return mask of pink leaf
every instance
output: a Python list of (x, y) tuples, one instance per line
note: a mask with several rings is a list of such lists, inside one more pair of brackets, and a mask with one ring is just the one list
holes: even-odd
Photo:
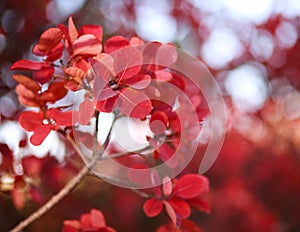
[(87, 35), (83, 35), (74, 41), (73, 46), (73, 56), (81, 54), (82, 55), (95, 55), (99, 54), (102, 50), (102, 46), (101, 41), (94, 36), (95, 35), (88, 34)]
[(163, 205), (161, 201), (154, 199), (149, 199), (144, 203), (143, 208), (143, 209), (145, 213), (148, 217), (154, 217), (161, 213), (162, 209), (163, 209)]
[(16, 208), (16, 209), (20, 210), (24, 207), (25, 201), (25, 193), (23, 189), (21, 188), (15, 187), (11, 192), (11, 196), (14, 204)]
[(131, 87), (135, 89), (143, 89), (150, 85), (151, 81), (151, 77), (148, 75), (140, 74), (138, 74), (134, 76), (130, 78), (129, 78), (124, 81), (126, 85)]
[(80, 224), (81, 223), (77, 220), (65, 220), (63, 224), (62, 232), (79, 232), (81, 227)]
[(85, 25), (81, 27), (78, 33), (79, 33), (80, 36), (86, 34), (91, 34), (93, 35), (101, 41), (102, 41), (103, 31), (101, 26), (95, 25)]
[(178, 227), (179, 221), (177, 220), (177, 216), (175, 211), (173, 207), (166, 201), (163, 201), (165, 208), (167, 213), (174, 225)]
[(91, 220), (93, 228), (97, 229), (103, 227), (107, 226), (106, 225), (106, 224), (104, 216), (101, 211), (100, 211), (93, 209), (92, 209), (90, 214), (91, 216)]
[(177, 58), (178, 58), (177, 51), (176, 47), (172, 44), (164, 44), (166, 45), (161, 45), (157, 51), (156, 58), (156, 64), (163, 67), (163, 68), (171, 66), (172, 64), (176, 62)]
[(94, 229), (93, 228), (92, 222), (90, 214), (82, 214), (80, 218), (81, 227), (83, 231)]
[(36, 96), (36, 94), (30, 90), (25, 87), (24, 85), (20, 84), (16, 86), (16, 91), (18, 94), (19, 95), (30, 100), (34, 99)]
[(114, 96), (105, 100), (103, 100), (97, 101), (96, 108), (97, 110), (101, 112), (105, 112), (109, 113), (112, 112), (116, 104), (117, 100), (117, 96)]
[(157, 156), (163, 161), (170, 167), (174, 168), (178, 166), (178, 160), (176, 156), (174, 156), (175, 150), (168, 145), (169, 144), (164, 143), (154, 152), (155, 156)]
[(107, 40), (105, 44), (104, 45), (104, 50), (106, 53), (110, 53), (119, 49), (128, 45), (129, 45), (129, 41), (125, 38), (121, 36), (114, 36)]
[(155, 111), (151, 116), (149, 124), (151, 131), (156, 134), (161, 134), (165, 133), (167, 127), (168, 117), (166, 113), (162, 111)]
[(136, 48), (132, 46), (127, 46), (123, 48), (121, 48), (110, 54), (113, 58), (114, 62), (114, 70), (116, 74), (120, 79), (120, 81), (126, 79), (130, 78), (139, 73), (142, 63), (142, 53)]
[(94, 113), (94, 103), (92, 101), (86, 100), (80, 104), (79, 111), (75, 111), (74, 114), (74, 120), (75, 124), (77, 122), (83, 125), (85, 125), (89, 124), (90, 120)]
[(150, 113), (152, 109), (152, 105), (150, 99), (143, 93), (130, 88), (126, 88), (122, 90), (121, 89), (119, 96), (117, 100), (117, 103), (122, 113), (133, 118), (140, 118), (140, 119), (145, 117)]
[(41, 35), (39, 40), (38, 43), (38, 49), (42, 52), (47, 53), (52, 49), (57, 46), (57, 44), (61, 41), (63, 34), (63, 32), (58, 28), (49, 28)]
[(165, 196), (167, 196), (171, 194), (173, 189), (172, 182), (170, 178), (169, 177), (165, 177), (164, 179), (163, 177), (163, 192)]
[(175, 195), (184, 199), (190, 199), (196, 197), (200, 194), (205, 193), (208, 189), (208, 180), (206, 177), (196, 174), (188, 174), (178, 179), (174, 188), (174, 193)]
[(159, 70), (155, 71), (155, 74), (156, 80), (163, 81), (169, 81), (173, 79), (173, 77), (171, 73), (164, 70)]
[(77, 77), (81, 79), (83, 79), (84, 75), (85, 77), (85, 72), (82, 70), (76, 67), (69, 67), (64, 70), (65, 74), (66, 74), (72, 77)]
[(71, 42), (75, 41), (76, 40), (78, 36), (78, 32), (74, 23), (72, 16), (70, 16), (68, 20), (68, 31), (70, 38)]

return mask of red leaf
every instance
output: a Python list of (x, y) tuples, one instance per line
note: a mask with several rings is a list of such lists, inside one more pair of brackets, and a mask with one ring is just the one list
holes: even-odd
[(181, 227), (183, 232), (204, 232), (199, 226), (192, 221), (188, 219), (186, 219), (182, 220), (182, 222)]
[(70, 38), (71, 42), (75, 41), (76, 40), (78, 36), (78, 32), (74, 23), (72, 16), (70, 16), (68, 20), (68, 31)]
[(150, 85), (151, 81), (151, 77), (148, 75), (141, 74), (137, 74), (130, 78), (129, 78), (124, 81), (126, 85), (131, 87), (135, 89), (143, 89)]
[(23, 75), (18, 74), (14, 74), (16, 75), (13, 75), (13, 79), (17, 81), (18, 83), (23, 85), (24, 86), (28, 89), (35, 93), (37, 93), (41, 89), (39, 84), (28, 77)]
[(18, 60), (9, 68), (12, 70), (31, 70), (36, 71), (40, 70), (44, 67), (45, 63), (46, 62), (36, 62), (29, 60)]
[(131, 45), (143, 45), (144, 43), (145, 42), (138, 37), (135, 37), (135, 36), (131, 38), (129, 42), (130, 42)]
[(24, 97), (20, 95), (18, 97), (19, 102), (24, 105), (26, 106), (33, 107), (37, 107), (41, 105), (39, 103), (34, 100), (36, 99), (29, 99)]
[(25, 201), (25, 193), (22, 187), (20, 188), (19, 189), (16, 185), (15, 187), (11, 192), (11, 196), (14, 204), (16, 208), (16, 209), (20, 210), (24, 207)]
[(161, 201), (154, 199), (149, 199), (144, 203), (143, 208), (143, 209), (145, 213), (148, 217), (154, 217), (161, 213), (162, 209), (163, 209), (163, 205)]
[(16, 86), (16, 90), (17, 94), (23, 97), (24, 98), (31, 100), (35, 98), (36, 96), (36, 94), (30, 90), (25, 87), (24, 85), (20, 84)]
[(63, 32), (58, 28), (49, 28), (41, 35), (39, 40), (38, 43), (38, 49), (42, 52), (47, 53), (52, 49), (57, 46), (57, 44), (61, 41), (63, 34)]
[(52, 127), (51, 126), (51, 125), (46, 124), (48, 125), (43, 125), (40, 127), (35, 128), (33, 135), (30, 137), (30, 141), (33, 145), (37, 146), (41, 144), (48, 135), (50, 132)]
[(163, 201), (166, 211), (174, 225), (177, 227), (179, 226), (177, 225), (181, 222), (179, 221), (178, 221), (176, 213), (174, 209), (167, 201)]
[[(128, 174), (129, 180), (133, 182), (133, 183), (140, 184), (150, 183), (150, 173), (149, 168), (147, 165), (141, 164), (131, 164), (130, 168), (128, 170)], [(136, 169), (140, 169), (142, 171), (140, 172), (136, 172)], [(130, 163), (133, 163), (134, 161), (128, 159)], [(124, 156), (123, 159), (125, 158)]]
[(162, 185), (163, 189), (163, 192), (165, 196), (167, 196), (171, 194), (173, 189), (172, 182), (170, 178), (169, 177), (165, 177), (164, 179), (163, 177), (163, 187)]
[(155, 74), (156, 80), (163, 81), (169, 81), (173, 79), (173, 77), (171, 73), (164, 70), (159, 70), (155, 71)]
[(35, 177), (39, 176), (42, 167), (42, 163), (41, 159), (37, 158), (33, 156), (27, 156), (29, 157), (24, 157), (22, 160), (22, 165), (25, 173), (30, 177)]
[(114, 96), (105, 100), (99, 101), (97, 101), (96, 108), (97, 110), (101, 112), (105, 112), (109, 113), (112, 112), (116, 104), (117, 96)]
[(85, 72), (82, 70), (76, 67), (70, 67), (68, 68), (67, 68), (64, 70), (65, 74), (66, 74), (72, 77), (78, 77), (79, 79), (83, 79), (85, 75)]
[(93, 35), (89, 34), (85, 35), (83, 35), (74, 41), (73, 46), (73, 56), (80, 54), (83, 55), (95, 55), (99, 54), (102, 50), (102, 45), (100, 40)]
[(117, 100), (117, 103), (122, 113), (133, 118), (143, 118), (147, 116), (151, 111), (152, 109), (152, 105), (150, 99), (143, 93), (130, 88), (126, 88), (122, 90), (121, 90), (119, 94), (119, 96)]
[(42, 69), (37, 71), (33, 73), (33, 78), (40, 83), (43, 84), (51, 80), (54, 72), (54, 67), (51, 66), (47, 64), (45, 64), (42, 68)]
[(101, 41), (102, 41), (103, 31), (101, 26), (95, 25), (85, 25), (81, 27), (78, 33), (79, 33), (80, 36), (86, 34), (91, 34), (93, 35)]
[(119, 49), (128, 45), (129, 45), (129, 41), (125, 38), (121, 36), (114, 36), (107, 40), (104, 45), (104, 50), (106, 53), (110, 53)]
[(156, 58), (156, 64), (163, 67), (163, 68), (171, 66), (172, 64), (176, 62), (177, 58), (178, 58), (177, 51), (176, 47), (172, 44), (164, 44), (166, 45), (161, 45), (157, 51)]
[(165, 133), (167, 127), (168, 117), (166, 113), (162, 111), (155, 111), (151, 116), (149, 124), (151, 131), (156, 134), (161, 134)]
[(175, 155), (174, 157), (175, 150), (168, 145), (169, 144), (164, 143), (156, 150), (154, 152), (155, 157), (157, 157), (157, 156), (163, 161), (170, 167), (174, 168), (178, 166), (178, 160)]
[(210, 213), (211, 209), (210, 210), (210, 206), (208, 202), (201, 198), (196, 197), (198, 198), (193, 198), (188, 200), (189, 205), (194, 208), (200, 211), (202, 211), (206, 213)]
[(173, 223), (169, 223), (164, 225), (163, 225), (159, 227), (156, 231), (157, 232), (183, 232), (177, 228)]
[(63, 82), (54, 82), (49, 85), (48, 90), (47, 90), (40, 95), (39, 99), (43, 101), (48, 102), (54, 103), (56, 101), (62, 98), (66, 95), (68, 91), (65, 87), (65, 83)]
[(106, 224), (104, 216), (101, 211), (100, 211), (93, 209), (92, 209), (90, 214), (91, 216), (91, 220), (93, 227), (93, 228), (98, 229), (102, 227), (105, 227), (106, 225)]
[(22, 127), (27, 131), (32, 131), (36, 128), (42, 126), (42, 122), (44, 118), (44, 116), (42, 112), (25, 111), (21, 113), (19, 117), (19, 122)]
[(106, 87), (108, 88), (104, 88), (98, 93), (96, 92), (95, 94), (100, 94), (95, 96), (97, 97), (96, 98), (101, 101), (102, 100), (106, 100), (106, 99), (114, 97), (114, 96), (118, 95), (119, 92), (111, 89), (110, 87)]
[(206, 177), (198, 175), (199, 174), (188, 174), (178, 179), (174, 188), (174, 193), (175, 195), (184, 199), (190, 199), (196, 197), (200, 194), (205, 193), (208, 189), (208, 180)]
[(125, 79), (131, 78), (135, 75), (138, 74), (141, 68), (142, 62), (143, 56), (142, 58), (142, 54), (137, 48), (130, 46), (126, 46), (128, 47), (121, 48), (110, 54), (113, 58), (114, 62), (114, 70), (117, 75), (120, 79), (119, 81), (121, 81)]
[(172, 199), (168, 200), (168, 202), (173, 208), (178, 216), (182, 219), (187, 218), (190, 216), (191, 212), (190, 206), (184, 200), (178, 199)]
[(79, 111), (74, 112), (74, 122), (77, 123), (77, 122), (83, 125), (87, 125), (90, 121), (90, 120), (94, 113), (94, 103), (88, 100), (86, 100), (80, 104)]
[(29, 192), (29, 193), (31, 200), (39, 204), (43, 203), (45, 200), (45, 196), (44, 196), (39, 188), (34, 186), (31, 186)]
[(57, 125), (64, 126), (72, 126), (73, 124), (73, 111), (69, 111), (63, 112), (58, 109), (51, 109), (47, 111), (47, 116), (53, 119)]
[(82, 214), (80, 218), (80, 221), (83, 232), (84, 231), (93, 229), (92, 221), (91, 218), (90, 214)]
[(50, 51), (46, 53), (41, 52), (38, 48), (38, 44), (34, 45), (32, 51), (32, 53), (38, 56), (47, 56), (46, 61), (51, 62), (52, 62), (58, 59), (62, 56), (63, 51), (63, 47), (62, 43), (58, 43), (56, 47), (55, 47)]
[(78, 220), (65, 220), (63, 223), (63, 225), (62, 232), (79, 232), (81, 228), (80, 223)]

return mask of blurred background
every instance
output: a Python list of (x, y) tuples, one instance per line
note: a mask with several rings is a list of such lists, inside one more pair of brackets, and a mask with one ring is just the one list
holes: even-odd
[[(31, 148), (32, 155), (21, 161), (26, 175), (39, 182), (25, 189), (20, 187), (18, 191), (18, 178), (11, 175), (13, 154), (21, 148), (27, 146), (16, 120), (22, 108), (14, 91), (16, 84), (11, 77), (10, 64), (19, 59), (31, 59), (31, 49), (44, 29), (65, 22), (71, 13), (78, 28), (85, 24), (101, 24), (104, 29), (104, 39), (116, 34), (128, 37), (136, 35), (147, 41), (173, 42), (179, 47), (197, 57), (206, 65), (217, 81), (223, 93), (227, 110), (227, 133), (223, 148), (216, 162), (206, 174), (211, 182), (211, 191), (209, 195), (211, 206), (211, 214), (194, 212), (192, 217), (206, 232), (300, 232), (300, 39), (300, 1), (294, 0), (164, 0), (160, 1), (140, 0), (9, 0), (0, 0), (0, 155), (1, 159), (0, 174), (1, 189), (0, 204), (0, 231), (6, 231), (35, 209), (60, 188), (75, 173), (80, 165), (80, 158), (67, 159), (73, 154), (65, 154), (69, 149), (61, 144), (40, 148)], [(94, 177), (89, 177), (78, 189), (64, 200), (60, 205), (29, 227), (28, 231), (59, 231), (64, 219), (75, 219), (92, 208), (102, 209), (107, 218), (108, 224), (120, 231), (153, 231), (167, 218), (163, 215), (152, 220), (144, 216), (141, 206), (143, 199), (128, 191), (110, 186), (100, 182)], [(191, 169), (198, 170), (191, 164)]]

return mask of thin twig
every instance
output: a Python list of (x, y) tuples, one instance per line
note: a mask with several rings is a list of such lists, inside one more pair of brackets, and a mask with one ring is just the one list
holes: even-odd
[[(46, 203), (24, 220), (22, 221), (9, 232), (19, 232), (21, 231), (30, 224), (39, 218), (51, 209), (56, 205), (75, 188), (81, 181), (89, 172), (92, 164), (88, 165), (84, 165), (77, 175), (74, 176), (60, 191), (49, 199), (47, 203)], [(66, 139), (67, 139), (78, 154), (80, 155), (80, 151), (79, 149), (73, 140), (69, 135), (65, 134), (64, 134)]]
[(83, 178), (83, 177), (89, 173), (89, 167), (85, 165), (79, 172), (79, 173), (70, 180), (58, 193), (50, 198), (50, 200), (27, 218), (21, 222), (9, 232), (19, 232), (21, 231), (30, 224), (39, 218), (51, 209), (56, 205), (66, 196), (80, 183)]

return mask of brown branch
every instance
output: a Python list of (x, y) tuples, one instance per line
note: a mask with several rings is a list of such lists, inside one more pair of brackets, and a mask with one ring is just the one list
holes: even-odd
[(56, 195), (52, 196), (48, 202), (42, 206), (36, 211), (23, 221), (19, 223), (16, 227), (15, 227), (9, 232), (19, 232), (21, 231), (30, 224), (39, 218), (51, 209), (56, 205), (66, 196), (80, 183), (83, 178), (83, 177), (89, 173), (89, 167), (85, 165), (79, 172), (79, 173), (70, 180)]

